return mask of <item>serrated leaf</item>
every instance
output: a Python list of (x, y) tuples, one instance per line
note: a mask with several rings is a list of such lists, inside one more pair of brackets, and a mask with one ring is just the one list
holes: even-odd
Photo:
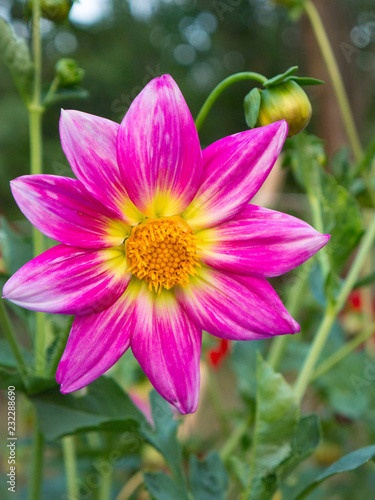
[(25, 40), (15, 35), (12, 30), (10, 25), (2, 18), (0, 16), (0, 57), (8, 67), (11, 73), (17, 87), (23, 99), (27, 102), (31, 93), (32, 80), (33, 76), (33, 65), (30, 54), (29, 48)]
[(249, 495), (248, 500), (265, 500), (271, 498), (277, 487), (277, 468), (291, 455), (293, 435), (299, 418), (299, 408), (292, 388), (287, 384), (282, 375), (274, 372), (271, 366), (262, 359), (259, 354), (257, 362), (257, 402), (253, 443), (250, 465), (250, 481), (251, 487), (248, 491)]
[(89, 97), (89, 93), (86, 89), (79, 87), (64, 89), (62, 88), (57, 90), (54, 94), (49, 97), (47, 96), (43, 102), (44, 105), (48, 106), (70, 99), (86, 99)]
[(182, 484), (184, 481), (184, 476), (182, 470), (182, 451), (180, 443), (177, 438), (178, 421), (174, 419), (169, 403), (162, 398), (154, 389), (150, 394), (150, 400), (154, 425), (153, 429), (146, 427), (142, 429), (142, 433), (148, 442), (158, 450), (164, 457), (175, 479)]
[(363, 233), (361, 209), (358, 203), (342, 185), (341, 187), (329, 173), (322, 173), (323, 217), (325, 232), (331, 234), (331, 238), (327, 249), (330, 259), (332, 270), (338, 274), (340, 273), (352, 252), (357, 245)]
[(250, 129), (254, 128), (257, 122), (261, 100), (261, 92), (258, 88), (254, 88), (247, 94), (244, 100), (244, 108), (246, 122)]
[[(113, 379), (103, 376), (90, 384), (87, 388), (87, 394), (81, 396), (69, 394), (62, 395), (57, 387), (32, 397), (38, 416), (41, 430), (47, 439), (52, 440), (57, 439), (65, 435), (69, 435), (87, 431), (108, 429), (120, 431), (132, 429), (137, 430), (140, 425), (147, 425), (144, 416), (133, 403), (129, 397)], [(140, 444), (142, 438), (139, 436)]]
[(313, 414), (302, 417), (298, 424), (293, 436), (291, 452), (288, 458), (284, 461), (279, 470), (279, 478), (286, 478), (296, 467), (315, 451), (321, 442), (322, 432), (319, 416), (315, 414)]
[(290, 81), (290, 80), (295, 82), (301, 86), (320, 85), (325, 83), (324, 81), (319, 79), (308, 77), (303, 77), (291, 76), (287, 78), (283, 81)]
[(174, 482), (172, 478), (161, 472), (155, 473), (144, 473), (144, 481), (147, 489), (151, 495), (153, 499), (158, 500), (189, 500), (185, 490), (179, 485)]
[(307, 486), (296, 496), (294, 500), (303, 500), (319, 486), (324, 480), (337, 474), (354, 470), (375, 458), (375, 445), (371, 445), (360, 449), (346, 455), (337, 461), (322, 473), (318, 475), (314, 481)]
[(211, 452), (203, 461), (199, 461), (195, 456), (190, 456), (190, 483), (194, 500), (224, 500), (226, 497), (226, 492), (228, 488), (229, 481), (227, 473), (217, 452)]
[(289, 76), (293, 74), (298, 70), (298, 66), (293, 66), (283, 73), (276, 76), (266, 81), (263, 85), (266, 89), (267, 88), (278, 85), (279, 84), (283, 81)]

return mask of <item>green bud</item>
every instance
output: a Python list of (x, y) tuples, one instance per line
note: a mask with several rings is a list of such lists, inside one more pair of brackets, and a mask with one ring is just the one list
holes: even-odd
[[(47, 19), (56, 23), (61, 23), (67, 19), (72, 6), (74, 0), (41, 0), (41, 14), (43, 18)], [(33, 0), (29, 0), (27, 8), (29, 14), (31, 14), (32, 8)]]
[(61, 58), (56, 64), (55, 68), (57, 77), (59, 81), (59, 87), (71, 87), (75, 86), (80, 85), (83, 79), (85, 71), (78, 66), (77, 62), (73, 59), (65, 58)]
[(311, 104), (305, 92), (298, 84), (293, 81), (285, 81), (279, 85), (261, 91), (261, 102), (259, 110), (258, 119), (256, 126), (264, 126), (280, 120), (285, 119), (289, 126), (289, 131), (288, 136), (291, 137), (295, 135), (306, 127), (310, 120), (312, 112)]

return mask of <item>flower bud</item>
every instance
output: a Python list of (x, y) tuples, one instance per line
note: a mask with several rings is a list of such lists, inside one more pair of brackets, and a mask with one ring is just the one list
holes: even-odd
[(306, 127), (310, 120), (312, 112), (311, 103), (304, 91), (297, 83), (291, 81), (285, 81), (277, 86), (271, 87), (261, 91), (261, 100), (258, 117), (257, 126), (264, 126), (280, 120), (285, 119), (289, 126), (289, 131), (288, 136), (291, 137), (295, 135)]
[[(43, 18), (47, 19), (56, 23), (60, 23), (64, 21), (68, 18), (69, 13), (73, 3), (73, 0), (41, 0), (41, 14)], [(28, 10), (31, 14), (32, 8), (33, 0), (28, 1)]]
[(56, 71), (56, 75), (59, 80), (59, 86), (64, 87), (71, 87), (75, 86), (80, 85), (84, 76), (84, 70), (78, 66), (77, 62), (73, 59), (66, 58), (62, 58), (57, 62), (55, 67)]

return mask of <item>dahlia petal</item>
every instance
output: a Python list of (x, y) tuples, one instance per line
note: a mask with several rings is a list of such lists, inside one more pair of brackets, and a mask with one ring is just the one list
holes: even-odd
[(5, 284), (3, 290), (3, 297), (20, 306), (31, 310), (52, 313), (74, 315), (78, 314), (83, 315), (101, 311), (112, 305), (119, 296), (124, 292), (131, 276), (127, 269), (124, 251), (121, 247), (99, 250), (85, 250), (63, 245), (57, 245), (29, 262), (16, 272)]
[(134, 280), (129, 283), (126, 290), (116, 302), (109, 308), (99, 313), (76, 317), (74, 321), (65, 350), (59, 364), (55, 379), (61, 386), (60, 391), (65, 394), (81, 389), (106, 372), (123, 355), (130, 345), (134, 304)]
[(199, 276), (190, 279), (190, 285), (186, 288), (176, 287), (176, 298), (184, 310), (193, 321), (203, 329), (215, 336), (232, 340), (252, 340), (266, 338), (278, 335), (295, 333), (300, 330), (299, 326), (288, 313), (273, 288), (265, 279), (248, 276), (240, 276), (204, 267), (199, 272)]
[(49, 175), (25, 175), (10, 182), (13, 195), (20, 209), (35, 227), (47, 236), (62, 243), (82, 248), (95, 248), (116, 246), (122, 243), (130, 232), (130, 227), (121, 220), (113, 220), (111, 212), (109, 212), (87, 192), (79, 180)]
[(321, 234), (304, 221), (286, 214), (253, 205), (250, 205), (243, 209), (231, 220), (215, 227), (203, 230), (197, 233), (198, 245), (202, 252), (201, 259), (205, 264), (218, 269), (240, 274), (249, 274), (260, 277), (269, 277), (278, 276), (295, 268), (310, 258), (328, 242), (330, 236)]
[(195, 230), (214, 226), (230, 219), (242, 208), (246, 206), (262, 185), (272, 168), (281, 150), (288, 132), (287, 124), (284, 120), (272, 124), (226, 137), (212, 144), (203, 151), (203, 170), (202, 183), (196, 196), (192, 202), (182, 215)]
[(168, 74), (151, 81), (136, 98), (122, 121), (118, 134), (117, 151), (120, 170), (129, 197), (143, 214), (149, 217), (175, 215), (184, 210), (194, 197), (199, 187), (202, 171), (202, 157), (198, 136), (193, 119), (185, 101), (177, 85)]
[(129, 223), (136, 223), (142, 220), (142, 215), (131, 202), (123, 185), (119, 171), (116, 155), (116, 141), (119, 125), (109, 120), (89, 114), (73, 110), (62, 110), (60, 121), (60, 135), (62, 147), (74, 173), (90, 193), (99, 200), (118, 217)]
[(198, 405), (200, 373), (199, 366), (202, 331), (187, 316), (180, 307), (175, 299), (173, 292), (168, 292), (164, 290), (158, 295), (148, 289), (147, 285), (144, 285), (137, 298), (134, 314), (134, 321), (131, 345), (134, 355), (152, 384), (162, 397), (172, 404), (183, 414), (194, 412)]

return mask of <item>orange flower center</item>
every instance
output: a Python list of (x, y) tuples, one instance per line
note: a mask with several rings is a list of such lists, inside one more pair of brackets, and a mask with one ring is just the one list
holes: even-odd
[(163, 288), (169, 289), (178, 285), (186, 286), (189, 282), (189, 277), (197, 274), (196, 267), (200, 265), (197, 253), (196, 240), (192, 230), (186, 222), (178, 216), (149, 219), (145, 222), (132, 228), (131, 236), (126, 240), (126, 252), (130, 271), (138, 278), (146, 281), (149, 285), (149, 289), (160, 293)]

